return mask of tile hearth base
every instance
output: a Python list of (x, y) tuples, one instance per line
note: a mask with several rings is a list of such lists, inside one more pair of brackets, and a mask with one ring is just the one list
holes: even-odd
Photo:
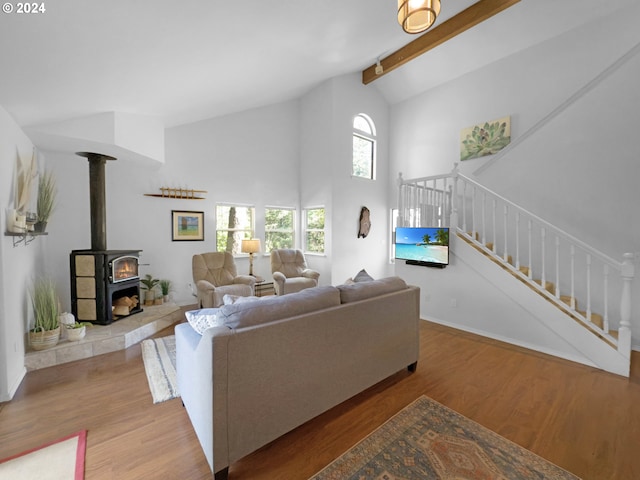
[(155, 306), (145, 306), (143, 312), (118, 320), (108, 325), (93, 325), (87, 328), (86, 337), (79, 341), (69, 341), (63, 337), (56, 346), (42, 351), (34, 351), (29, 348), (25, 356), (25, 366), (28, 371), (36, 370), (119, 350), (123, 350), (172, 325), (181, 322), (184, 318), (184, 311), (191, 310), (195, 306), (185, 306), (181, 307), (175, 304), (166, 304)]

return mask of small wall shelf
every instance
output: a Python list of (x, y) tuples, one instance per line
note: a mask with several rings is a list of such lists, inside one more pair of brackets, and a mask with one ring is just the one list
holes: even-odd
[(37, 236), (48, 235), (48, 232), (41, 232), (27, 231), (25, 232), (5, 232), (5, 236), (13, 237), (13, 247), (19, 246), (23, 242), (25, 246), (32, 242)]
[(207, 193), (207, 191), (190, 189), (178, 188), (160, 187), (161, 194), (149, 194), (145, 193), (144, 195), (147, 196), (163, 198), (183, 199), (198, 200), (204, 199), (206, 198), (200, 195)]

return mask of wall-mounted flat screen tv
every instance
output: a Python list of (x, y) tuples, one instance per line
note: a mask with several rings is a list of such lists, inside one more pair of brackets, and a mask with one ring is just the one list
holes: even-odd
[(397, 227), (395, 233), (395, 258), (401, 260), (406, 260), (408, 264), (441, 267), (443, 267), (449, 264), (449, 228), (445, 227)]

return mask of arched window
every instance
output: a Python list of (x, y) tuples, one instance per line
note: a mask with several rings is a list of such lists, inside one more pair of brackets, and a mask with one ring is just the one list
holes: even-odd
[(354, 116), (353, 123), (353, 145), (352, 168), (352, 176), (370, 179), (375, 179), (376, 136), (374, 123), (369, 116), (361, 113)]

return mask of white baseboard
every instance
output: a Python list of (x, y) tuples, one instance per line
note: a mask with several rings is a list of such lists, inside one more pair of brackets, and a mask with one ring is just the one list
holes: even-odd
[(12, 400), (27, 372), (26, 368), (23, 368), (19, 373), (17, 377), (11, 385), (8, 392), (0, 394), (0, 402), (6, 402)]

